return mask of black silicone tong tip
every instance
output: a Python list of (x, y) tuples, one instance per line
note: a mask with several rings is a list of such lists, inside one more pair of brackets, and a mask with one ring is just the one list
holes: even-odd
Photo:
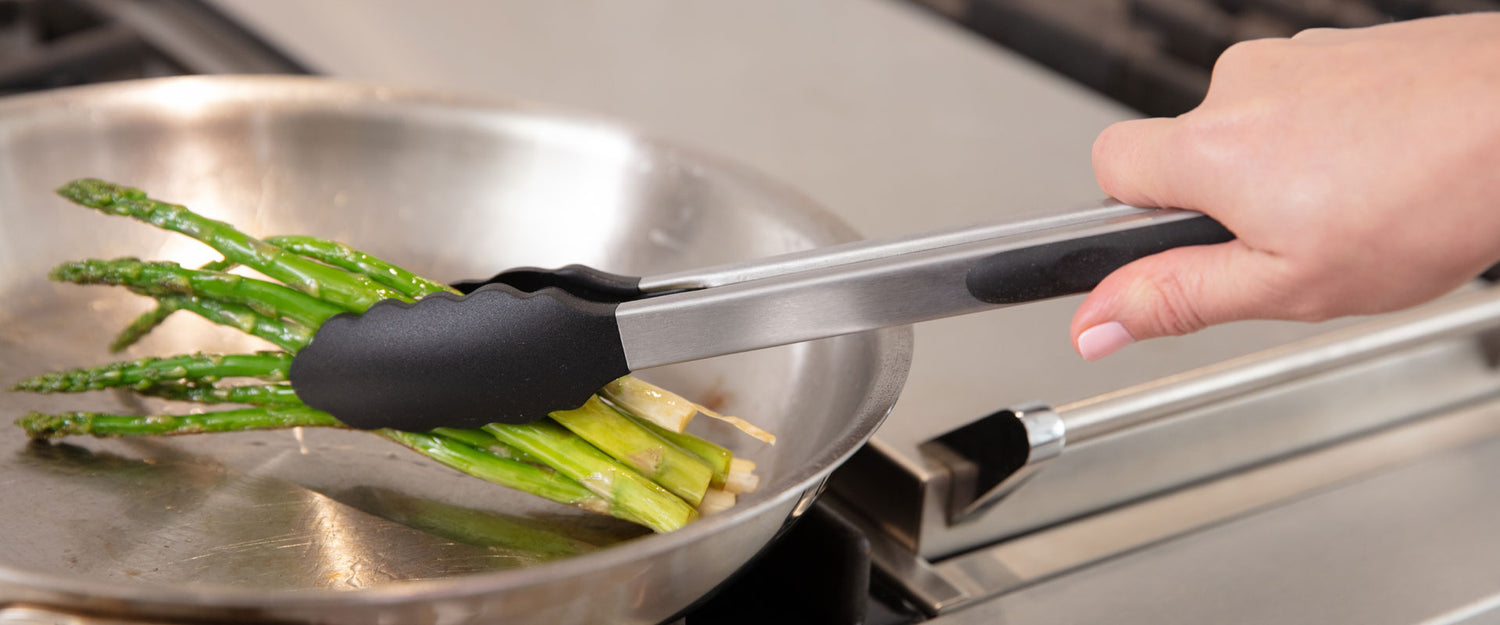
[(327, 320), (291, 364), (291, 381), (298, 396), (310, 406), (330, 413), (350, 426), (366, 429), (387, 428), (423, 432), (437, 426), (475, 427), (494, 422), (515, 424), (536, 421), (552, 411), (579, 407), (598, 389), (629, 371), (615, 318), (615, 304), (587, 300), (557, 288), (544, 288), (529, 294), (509, 285), (491, 284), (465, 295), (433, 294), (415, 303), (384, 301), (359, 314), (345, 313)]
[(580, 264), (573, 264), (555, 269), (544, 269), (532, 267), (515, 268), (499, 273), (489, 279), (455, 282), (451, 286), (463, 293), (470, 293), (487, 284), (504, 284), (523, 292), (531, 293), (547, 288), (557, 288), (589, 301), (619, 303), (640, 298), (643, 294), (639, 287), (642, 278), (611, 273)]

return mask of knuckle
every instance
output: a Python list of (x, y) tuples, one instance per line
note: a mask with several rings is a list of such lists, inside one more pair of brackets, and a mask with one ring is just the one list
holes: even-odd
[(1211, 74), (1216, 77), (1222, 73), (1234, 70), (1247, 65), (1252, 65), (1258, 60), (1265, 56), (1273, 40), (1263, 39), (1251, 39), (1237, 42), (1227, 47), (1219, 56), (1215, 62)]
[(1264, 81), (1268, 74), (1274, 74), (1286, 59), (1290, 44), (1288, 39), (1253, 39), (1239, 42), (1231, 45), (1223, 51), (1215, 61), (1211, 72), (1208, 93), (1205, 101), (1211, 100), (1224, 93), (1235, 94), (1242, 85), (1254, 86)]
[(1302, 41), (1326, 39), (1340, 32), (1338, 29), (1325, 27), (1303, 29), (1290, 38), (1294, 41)]

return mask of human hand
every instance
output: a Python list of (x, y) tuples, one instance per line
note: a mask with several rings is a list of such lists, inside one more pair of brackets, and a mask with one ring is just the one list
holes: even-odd
[(1104, 279), (1077, 310), (1070, 331), (1081, 356), (1096, 360), (1135, 340), (1190, 333), (1211, 325), (1245, 319), (1315, 320), (1396, 310), (1434, 299), (1471, 279), (1500, 258), (1500, 14), (1434, 18), (1354, 30), (1312, 29), (1292, 38), (1245, 42), (1229, 48), (1216, 62), (1208, 94), (1198, 108), (1176, 118), (1127, 121), (1110, 126), (1095, 140), (1093, 160), (1097, 181), (1108, 195), (1132, 205), (1195, 209), (1216, 218), (1238, 237), (1229, 243), (1175, 249), (1130, 263)]

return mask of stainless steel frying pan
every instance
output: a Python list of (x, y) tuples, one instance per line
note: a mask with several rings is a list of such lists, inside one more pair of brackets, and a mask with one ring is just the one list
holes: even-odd
[[(867, 439), (895, 401), (911, 355), (909, 332), (889, 329), (648, 371), (650, 377), (784, 434), (771, 448), (705, 422), (698, 427), (761, 465), (765, 486), (733, 509), (671, 534), (642, 536), (637, 529), (455, 474), (362, 432), (280, 432), (32, 445), (14, 428), (0, 426), (0, 605), (151, 620), (183, 619), (446, 623), (654, 623), (671, 616), (727, 578), (809, 503), (828, 473)], [(68, 205), (49, 191), (71, 177), (94, 176), (126, 182), (260, 234), (305, 233), (342, 239), (441, 279), (479, 278), (504, 267), (581, 262), (624, 273), (648, 274), (758, 257), (851, 240), (855, 233), (804, 198), (728, 163), (654, 141), (611, 124), (539, 109), (311, 79), (258, 77), (170, 79), (67, 90), (0, 100), (0, 385), (46, 370), (105, 362), (108, 337), (149, 302), (116, 290), (53, 285), (43, 279), (49, 266), (74, 258), (130, 255), (195, 263), (214, 256), (193, 241)], [(508, 549), (421, 530), (393, 510), (413, 507), (553, 527), (605, 549), (526, 567)], [(181, 314), (131, 351), (136, 355), (256, 348), (251, 341)], [(39, 396), (0, 394), (0, 418), (7, 422), (31, 409), (149, 410), (119, 395)]]

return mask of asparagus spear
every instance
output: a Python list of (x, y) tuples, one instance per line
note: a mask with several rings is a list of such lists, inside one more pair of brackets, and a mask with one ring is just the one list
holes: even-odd
[(707, 516), (721, 512), (733, 506), (737, 500), (737, 494), (716, 488), (712, 488), (707, 491), (702, 502), (697, 508), (700, 515)]
[(502, 457), (451, 439), (425, 434), (418, 434), (386, 429), (378, 432), (384, 437), (413, 449), (445, 465), (464, 473), (518, 490), (595, 512), (608, 513), (612, 504), (605, 497), (593, 492), (575, 479), (550, 469)]
[(62, 196), (78, 204), (110, 214), (132, 217), (159, 227), (188, 235), (216, 249), (229, 261), (252, 268), (291, 287), (352, 311), (361, 311), (383, 299), (410, 299), (396, 291), (379, 285), (363, 275), (352, 274), (290, 253), (239, 231), (229, 224), (203, 217), (182, 206), (151, 199), (141, 190), (96, 179), (80, 179), (68, 183), (56, 191)]
[(724, 490), (734, 494), (753, 492), (758, 488), (760, 480), (759, 476), (753, 473), (756, 463), (735, 457), (731, 463), (730, 469), (725, 481)]
[[(302, 235), (285, 235), (266, 239), (266, 243), (299, 255), (364, 275), (374, 281), (398, 291), (410, 298), (416, 299), (434, 292), (458, 292), (447, 285), (427, 279), (399, 266), (339, 242)], [(138, 317), (119, 334), (110, 345), (111, 352), (123, 351), (163, 322), (176, 308), (164, 303)], [(219, 260), (202, 265), (199, 270), (223, 272), (233, 268), (235, 264), (227, 260)]]
[(695, 509), (662, 487), (616, 462), (612, 458), (556, 423), (545, 421), (522, 425), (489, 424), (482, 428), (502, 441), (540, 459), (610, 502), (609, 514), (642, 524), (658, 532), (668, 532), (679, 528), (698, 517)]
[(134, 344), (161, 324), (174, 312), (179, 308), (170, 302), (158, 300), (157, 305), (150, 310), (138, 316), (124, 328), (120, 332), (110, 343), (109, 348), (110, 353), (117, 353), (124, 350)]
[[(534, 457), (517, 448), (499, 441), (492, 434), (482, 431), (441, 427), (434, 429), (432, 433), (447, 438), (451, 438), (470, 446), (490, 452), (501, 457), (544, 466), (548, 465), (542, 460)], [(718, 511), (733, 505), (735, 498), (733, 494), (709, 488), (698, 505), (699, 512), (705, 514), (704, 510)], [(707, 495), (717, 492), (715, 500), (711, 505), (707, 500)], [(688, 435), (682, 435), (687, 438), (695, 438)]]
[(627, 417), (669, 442), (695, 455), (707, 464), (712, 469), (711, 488), (722, 489), (730, 470), (733, 454), (729, 449), (693, 435), (671, 431), (654, 423), (627, 413)]
[(56, 414), (30, 413), (15, 421), (32, 439), (48, 439), (74, 435), (91, 435), (97, 437), (113, 437), (159, 435), (175, 435), (300, 427), (344, 427), (341, 423), (326, 413), (304, 406), (261, 407), (188, 415), (120, 415), (86, 412)]
[(195, 385), (179, 383), (160, 383), (142, 387), (138, 386), (135, 391), (143, 395), (173, 400), (215, 404), (220, 403), (233, 403), (276, 406), (281, 405), (302, 405), (302, 403), (289, 384), (242, 385), (226, 387)]
[(479, 430), (472, 430), (444, 427), (432, 429), (432, 434), (456, 440), (476, 448), (481, 449), (502, 457), (538, 465), (545, 466), (545, 462), (533, 457), (514, 447), (501, 442), (489, 433)]
[[(444, 291), (457, 292), (448, 286), (429, 280), (393, 264), (337, 242), (302, 236), (280, 236), (267, 239), (268, 243), (309, 258), (361, 273), (414, 299), (433, 292)], [(170, 300), (163, 300), (154, 308), (139, 316), (123, 329), (108, 347), (112, 353), (123, 351), (153, 330), (178, 309)], [(203, 264), (199, 270), (223, 272), (236, 266), (226, 259)]]
[(238, 354), (230, 355), (198, 354), (160, 358), (146, 358), (96, 367), (80, 368), (45, 374), (21, 381), (14, 386), (14, 390), (39, 393), (80, 392), (115, 387), (148, 386), (171, 381), (211, 381), (227, 377), (250, 377), (274, 381), (285, 380), (291, 360), (291, 354), (279, 352), (262, 352), (254, 354)]
[(312, 340), (313, 331), (298, 324), (276, 320), (259, 314), (245, 306), (188, 296), (167, 295), (156, 298), (161, 302), (173, 307), (195, 313), (211, 322), (235, 328), (292, 352), (298, 351)]
[[(177, 435), (306, 427), (346, 427), (330, 415), (312, 408), (300, 406), (266, 406), (189, 415), (120, 415), (85, 412), (54, 414), (31, 413), (15, 421), (32, 439), (48, 439), (76, 435), (109, 437)], [(549, 469), (499, 457), (454, 441), (428, 435), (382, 430), (379, 435), (409, 447), (442, 464), (485, 480), (595, 512), (604, 512), (610, 509), (610, 504), (578, 482)]]
[(366, 276), (372, 280), (400, 292), (410, 298), (416, 299), (435, 292), (458, 292), (447, 285), (427, 279), (394, 264), (339, 242), (303, 235), (286, 235), (267, 238), (266, 242), (285, 250)]
[(698, 411), (696, 405), (678, 395), (660, 387), (631, 376), (624, 376), (607, 384), (599, 393), (612, 404), (641, 419), (673, 432), (682, 432)]
[(360, 487), (336, 496), (338, 500), (368, 513), (458, 542), (494, 548), (497, 553), (523, 566), (598, 550), (598, 546), (577, 537), (547, 530), (521, 519), (513, 519), (503, 515), (415, 497), (380, 488)]
[(666, 390), (631, 376), (625, 376), (611, 382), (602, 389), (599, 393), (622, 410), (674, 432), (683, 432), (687, 424), (695, 415), (700, 413), (717, 420), (726, 422), (747, 434), (765, 443), (775, 445), (775, 436), (741, 418), (721, 414), (705, 406), (690, 401)]
[[(165, 321), (177, 308), (166, 302), (158, 302), (158, 305), (149, 311), (140, 315), (123, 329), (109, 345), (110, 353), (117, 353), (124, 350), (138, 341)], [(227, 271), (235, 265), (231, 262), (222, 259), (204, 264), (199, 269), (210, 271)]]
[(149, 296), (184, 295), (245, 306), (259, 314), (272, 318), (285, 318), (307, 327), (317, 327), (328, 318), (345, 311), (338, 307), (298, 291), (273, 283), (226, 273), (187, 269), (170, 262), (145, 262), (132, 258), (110, 260), (91, 260), (63, 263), (52, 270), (49, 276), (53, 280), (85, 285), (99, 284), (124, 286), (137, 293)]
[(577, 409), (552, 412), (551, 418), (617, 460), (634, 469), (695, 507), (700, 504), (712, 478), (713, 470), (701, 459), (645, 429), (604, 403), (595, 395)]

